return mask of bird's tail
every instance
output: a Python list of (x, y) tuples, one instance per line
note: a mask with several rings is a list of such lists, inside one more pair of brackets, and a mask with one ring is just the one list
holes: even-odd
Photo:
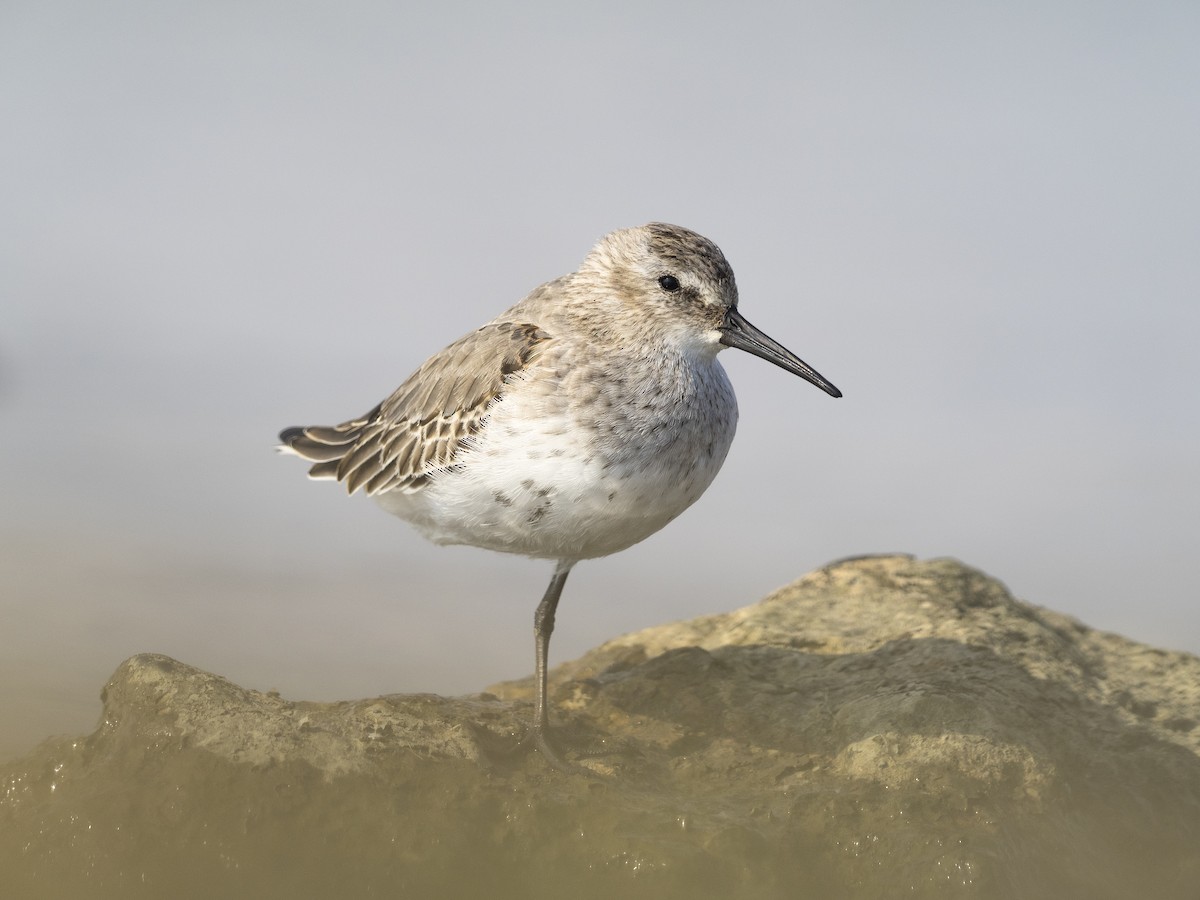
[(360, 439), (363, 427), (369, 420), (365, 417), (335, 426), (300, 426), (285, 428), (279, 435), (280, 444), (276, 448), (279, 452), (298, 456), (315, 463), (309, 470), (309, 478), (321, 480), (339, 480), (339, 466), (345, 456), (352, 451)]

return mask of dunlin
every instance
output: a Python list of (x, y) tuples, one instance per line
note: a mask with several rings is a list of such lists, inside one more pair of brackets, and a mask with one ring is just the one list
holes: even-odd
[(678, 226), (654, 223), (608, 234), (591, 250), (577, 271), (544, 284), (495, 319), (431, 357), (389, 397), (364, 415), (336, 426), (292, 427), (280, 433), (281, 449), (314, 462), (309, 477), (341, 481), (350, 493), (362, 491), (436, 543), (469, 545), (556, 561), (553, 577), (535, 613), (535, 711), (530, 738), (552, 762), (558, 762), (548, 741), (547, 657), (557, 604), (569, 572), (578, 561), (614, 554), (654, 534), (698, 499), (721, 468), (734, 435), (738, 406), (718, 354), (726, 346), (745, 350), (800, 376), (836, 398), (842, 393), (805, 362), (748, 322), (741, 314), (733, 271), (718, 247), (705, 237)]

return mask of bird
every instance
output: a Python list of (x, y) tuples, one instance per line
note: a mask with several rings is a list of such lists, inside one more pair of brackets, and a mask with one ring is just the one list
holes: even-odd
[(734, 272), (718, 245), (698, 233), (676, 225), (656, 222), (611, 232), (596, 243), (575, 272), (544, 283), (500, 315), (431, 356), (390, 395), (364, 415), (333, 426), (296, 426), (281, 431), (278, 449), (310, 461), (309, 478), (339, 481), (350, 494), (363, 493), (437, 544), (462, 544), (554, 562), (552, 578), (534, 613), (534, 711), (526, 738), (554, 766), (563, 766), (551, 741), (547, 692), (548, 647), (563, 586), (576, 563), (618, 553), (657, 532), (695, 502), (713, 481), (732, 443), (738, 416), (734, 391), (717, 355), (727, 347), (746, 351), (804, 379), (835, 398), (843, 396), (835, 386), (788, 349), (749, 322), (740, 310)]

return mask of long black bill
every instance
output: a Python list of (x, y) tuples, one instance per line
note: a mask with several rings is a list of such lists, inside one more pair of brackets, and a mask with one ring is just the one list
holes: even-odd
[(727, 311), (724, 325), (720, 329), (722, 336), (719, 340), (726, 346), (741, 349), (766, 360), (810, 382), (835, 398), (842, 397), (841, 391), (793, 353), (747, 321), (734, 306)]

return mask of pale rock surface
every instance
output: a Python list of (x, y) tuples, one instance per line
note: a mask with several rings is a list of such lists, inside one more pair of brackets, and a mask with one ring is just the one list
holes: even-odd
[(553, 721), (583, 773), (550, 771), (537, 755), (513, 750), (529, 711), (530, 681), (507, 683), (470, 698), (404, 695), (333, 704), (296, 702), (246, 689), (165, 657), (145, 654), (122, 663), (105, 689), (103, 721), (89, 738), (55, 740), (0, 770), (0, 897), (737, 897), (1200, 898), (1200, 658), (1150, 648), (1013, 599), (1000, 583), (955, 561), (890, 556), (845, 560), (816, 571), (749, 608), (624, 635), (553, 672)]

